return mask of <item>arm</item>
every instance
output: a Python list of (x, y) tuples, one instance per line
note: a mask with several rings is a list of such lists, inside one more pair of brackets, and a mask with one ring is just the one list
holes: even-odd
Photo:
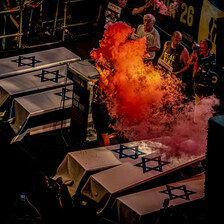
[(177, 75), (182, 73), (186, 71), (189, 67), (188, 61), (189, 57), (189, 55), (188, 51), (185, 47), (182, 52), (180, 57), (180, 61), (182, 61), (184, 65), (185, 66), (178, 71), (177, 72), (173, 72), (173, 74)]
[(139, 35), (139, 31), (141, 26), (140, 24), (137, 28), (136, 32), (134, 33), (132, 33), (131, 38), (132, 39), (137, 39), (142, 37)]
[(161, 49), (157, 47), (150, 47), (146, 49), (146, 50), (150, 52), (153, 51), (151, 52), (158, 51)]
[(141, 14), (145, 9), (149, 8), (152, 2), (152, 0), (151, 0), (148, 2), (143, 6), (138, 8), (134, 8), (132, 11), (132, 15), (134, 15)]
[(189, 65), (195, 64), (195, 61), (196, 63), (198, 59), (198, 55), (196, 51), (194, 50), (190, 56), (187, 62)]
[[(159, 51), (161, 47), (160, 42), (160, 36), (158, 32), (156, 31), (151, 40), (152, 41), (150, 45), (152, 46), (148, 46), (148, 44), (146, 41), (147, 49), (145, 49), (149, 52), (152, 52)], [(146, 35), (146, 40), (148, 39)]]
[(195, 49), (194, 51), (193, 49), (193, 51), (189, 58), (187, 62), (189, 65), (194, 65), (193, 69), (193, 73), (192, 76), (194, 77), (198, 69), (198, 54)]

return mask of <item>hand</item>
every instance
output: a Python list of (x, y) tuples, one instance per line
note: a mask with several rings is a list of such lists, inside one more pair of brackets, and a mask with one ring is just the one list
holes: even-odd
[(194, 61), (198, 61), (198, 52), (195, 50), (193, 50), (192, 55), (194, 59)]
[(151, 6), (152, 2), (152, 0), (149, 1), (144, 5), (144, 9), (149, 8)]
[(195, 47), (197, 43), (195, 41), (192, 46), (193, 49)]

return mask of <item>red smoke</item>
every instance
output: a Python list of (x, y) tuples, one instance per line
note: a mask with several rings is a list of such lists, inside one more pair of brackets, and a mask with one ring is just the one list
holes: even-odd
[[(174, 148), (174, 154), (178, 154), (181, 145), (184, 147), (185, 153), (196, 154), (200, 153), (205, 149), (208, 119), (212, 116), (212, 105), (218, 104), (216, 100), (212, 98), (203, 100), (197, 107), (197, 114), (194, 113), (194, 102), (185, 103), (187, 98), (181, 93), (181, 82), (174, 77), (166, 75), (166, 78), (158, 71), (154, 67), (144, 64), (143, 59), (146, 51), (145, 38), (134, 40), (128, 39), (135, 30), (122, 21), (108, 26), (104, 33), (104, 37), (100, 42), (100, 49), (93, 49), (90, 56), (97, 61), (97, 69), (102, 68), (101, 72), (100, 87), (106, 95), (105, 101), (107, 105), (111, 118), (115, 118), (114, 128), (131, 141), (136, 140), (158, 138)], [(163, 136), (170, 136), (167, 138), (160, 138)]]

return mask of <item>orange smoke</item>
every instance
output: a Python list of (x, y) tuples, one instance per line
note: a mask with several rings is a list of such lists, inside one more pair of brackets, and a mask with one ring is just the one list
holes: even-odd
[(100, 49), (94, 49), (91, 53), (91, 57), (97, 60), (98, 64), (105, 69), (101, 72), (101, 78), (100, 87), (107, 96), (109, 111), (112, 117), (119, 118), (119, 120), (123, 120), (123, 122), (133, 124), (141, 122), (147, 119), (151, 116), (155, 119), (160, 110), (164, 105), (165, 96), (166, 96), (167, 108), (173, 106), (168, 104), (179, 96), (179, 87), (179, 82), (177, 79), (169, 77), (163, 78), (159, 71), (157, 71), (151, 66), (147, 66), (143, 61), (146, 49), (145, 38), (141, 38), (136, 40), (127, 40), (135, 30), (123, 22), (118, 22), (110, 25), (104, 33), (104, 39), (100, 41)]
[[(146, 65), (143, 61), (146, 50), (145, 38), (141, 38), (136, 40), (131, 40), (129, 37), (134, 33), (134, 29), (122, 22), (117, 22), (108, 26), (104, 33), (104, 37), (100, 42), (100, 49), (92, 49), (91, 56), (97, 62), (96, 66), (100, 73), (100, 88), (105, 94), (105, 100), (111, 118), (116, 120), (114, 128), (130, 140), (136, 140), (152, 138), (175, 134), (176, 135), (175, 127), (184, 126), (184, 120), (189, 124), (193, 119), (193, 103), (187, 105), (183, 103), (186, 99), (181, 92), (181, 82), (175, 77), (167, 75), (166, 78), (152, 66)], [(204, 127), (206, 131), (207, 122)], [(185, 137), (188, 134), (184, 133)], [(179, 120), (181, 120), (181, 126)]]

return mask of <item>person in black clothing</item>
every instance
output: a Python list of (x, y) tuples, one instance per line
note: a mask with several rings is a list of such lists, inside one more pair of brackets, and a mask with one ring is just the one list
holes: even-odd
[(216, 71), (216, 58), (215, 53), (211, 52), (212, 47), (212, 43), (209, 39), (205, 39), (200, 42), (200, 46), (196, 43), (194, 43), (192, 47), (193, 51), (188, 60), (188, 64), (193, 66), (193, 75), (194, 89), (194, 93), (195, 97), (197, 97), (202, 98), (202, 97), (211, 95), (215, 94), (215, 91), (218, 85), (218, 79), (219, 81), (218, 75)]
[(97, 22), (100, 20), (102, 20), (104, 16), (104, 21), (107, 14), (106, 14), (108, 10), (108, 4), (109, 2), (121, 8), (121, 12), (119, 16), (120, 17), (117, 17), (115, 22), (117, 21), (121, 21), (125, 22), (130, 25), (132, 24), (133, 20), (132, 12), (134, 8), (133, 9), (132, 4), (130, 0), (109, 0), (103, 1), (101, 0), (101, 2), (99, 6), (99, 12), (96, 21)]
[(132, 10), (133, 10), (128, 0), (118, 0), (114, 1), (117, 2), (117, 5), (122, 8), (121, 14), (120, 16), (120, 20), (127, 23), (127, 24), (131, 24), (132, 22)]
[(181, 44), (182, 40), (182, 36), (181, 32), (177, 31), (175, 31), (172, 36), (171, 39), (171, 41), (166, 41), (163, 48), (163, 52), (158, 62), (160, 64), (164, 64), (164, 63), (170, 68), (170, 72), (178, 77), (182, 80), (182, 73), (186, 71), (189, 67), (188, 61), (189, 55), (188, 50)]
[(99, 146), (106, 146), (110, 145), (110, 141), (108, 133), (109, 131), (110, 118), (108, 112), (106, 104), (103, 100), (104, 95), (102, 91), (99, 87), (99, 82), (98, 82), (94, 85), (93, 98), (91, 105), (93, 120), (95, 128), (97, 132), (97, 141)]

